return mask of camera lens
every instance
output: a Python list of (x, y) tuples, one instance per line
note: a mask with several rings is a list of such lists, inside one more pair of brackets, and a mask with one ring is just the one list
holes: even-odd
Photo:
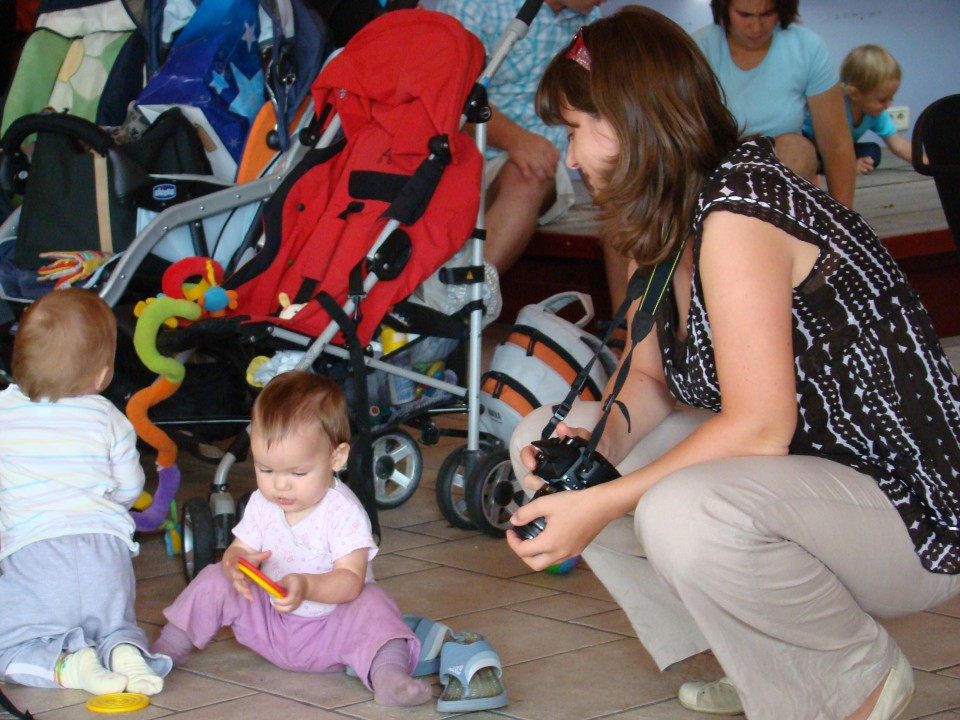
[[(540, 517), (522, 526), (517, 526), (513, 529), (521, 539), (528, 540), (535, 537), (544, 530), (546, 525), (545, 518)], [(534, 495), (532, 499), (557, 492), (558, 489), (549, 484), (544, 484)]]

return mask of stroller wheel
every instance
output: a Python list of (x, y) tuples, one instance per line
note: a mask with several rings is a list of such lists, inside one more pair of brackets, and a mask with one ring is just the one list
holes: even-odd
[(391, 430), (375, 439), (372, 446), (373, 456), (375, 495), (378, 508), (383, 509), (398, 507), (411, 497), (418, 487), (422, 475), (423, 461), (421, 450), (412, 436), (403, 430)]
[[(437, 502), (440, 510), (445, 519), (453, 526), (463, 529), (472, 529), (476, 527), (468, 514), (467, 507), (464, 459), (467, 448), (465, 444), (452, 452), (443, 462), (438, 472), (435, 489)], [(478, 461), (490, 449), (482, 442), (478, 455)]]
[(477, 528), (487, 535), (499, 538), (504, 537), (507, 529), (511, 528), (510, 517), (527, 500), (521, 483), (516, 477), (511, 464), (508, 450), (502, 449), (482, 457), (465, 481), (465, 496), (467, 513)]
[(201, 498), (191, 498), (184, 504), (181, 516), (182, 540), (182, 558), (184, 574), (188, 582), (207, 566), (215, 561), (216, 546), (213, 517), (208, 502)]

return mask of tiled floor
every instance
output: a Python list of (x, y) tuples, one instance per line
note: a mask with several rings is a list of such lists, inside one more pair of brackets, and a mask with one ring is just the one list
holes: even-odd
[[(600, 717), (627, 720), (692, 720), (699, 716), (680, 707), (675, 698), (678, 685), (686, 679), (719, 677), (720, 668), (711, 656), (700, 656), (686, 666), (661, 674), (638, 641), (624, 616), (584, 563), (563, 577), (532, 572), (511, 553), (503, 541), (448, 526), (435, 501), (434, 479), (440, 464), (462, 441), (444, 437), (436, 446), (424, 449), (425, 472), (417, 493), (401, 507), (380, 512), (384, 538), (374, 568), (381, 584), (393, 594), (402, 609), (445, 622), (455, 630), (473, 630), (485, 634), (501, 657), (510, 704), (501, 711), (471, 714), (477, 719), (500, 717), (536, 720), (583, 720)], [(343, 674), (315, 675), (281, 671), (237, 644), (226, 630), (206, 650), (195, 652), (185, 667), (174, 670), (150, 707), (133, 715), (141, 719), (175, 715), (181, 720), (282, 718), (290, 720), (348, 717), (375, 720), (394, 718), (417, 720), (441, 717), (432, 703), (414, 708), (383, 708), (359, 682)], [(884, 623), (913, 662), (918, 690), (905, 718), (960, 719), (960, 598), (933, 610)], [(138, 578), (138, 618), (152, 639), (163, 624), (161, 611), (185, 585), (179, 559), (167, 556), (160, 534), (142, 537), (142, 553), (135, 561)], [(19, 708), (30, 710), (38, 720), (74, 720), (93, 717), (83, 706), (88, 696), (80, 691), (52, 691), (4, 685), (4, 690)], [(181, 500), (205, 494), (214, 468), (181, 453), (184, 484), (178, 496)], [(241, 464), (231, 478), (231, 490), (236, 497), (255, 486), (249, 464)], [(947, 339), (954, 362), (960, 367), (960, 338)], [(488, 347), (503, 329), (495, 324), (487, 333)]]
[[(402, 507), (380, 512), (384, 538), (374, 568), (381, 584), (394, 595), (402, 609), (445, 622), (454, 629), (483, 632), (501, 656), (510, 704), (498, 712), (471, 714), (477, 719), (500, 717), (530, 720), (584, 720), (601, 717), (622, 720), (693, 720), (699, 716), (678, 706), (676, 689), (683, 680), (713, 678), (722, 674), (714, 658), (703, 655), (681, 668), (661, 674), (638, 641), (625, 617), (583, 562), (565, 577), (532, 572), (509, 551), (504, 541), (449, 527), (434, 500), (437, 468), (463, 440), (444, 438), (436, 446), (423, 448), (425, 470), (419, 490)], [(404, 709), (379, 707), (360, 682), (343, 674), (313, 675), (281, 671), (237, 644), (227, 630), (168, 677), (164, 691), (153, 698), (151, 706), (131, 716), (143, 720), (166, 716), (192, 720), (229, 718), (233, 720), (354, 718), (419, 720), (440, 717), (433, 704)], [(960, 719), (960, 598), (933, 610), (884, 623), (913, 663), (918, 689), (905, 718)], [(185, 585), (179, 559), (167, 556), (160, 534), (142, 537), (142, 553), (135, 561), (138, 579), (138, 618), (152, 639), (163, 624), (161, 611)], [(90, 720), (84, 692), (39, 690), (7, 685), (2, 688), (19, 708), (28, 710), (39, 720)], [(182, 453), (180, 463), (185, 479), (177, 499), (205, 496), (214, 469)], [(249, 464), (241, 464), (231, 478), (231, 490), (236, 497), (255, 486)], [(873, 198), (866, 192), (859, 196), (874, 203), (879, 214), (904, 198)], [(955, 366), (960, 368), (960, 336), (944, 340)], [(484, 340), (487, 353), (504, 329), (494, 324)], [(942, 228), (942, 215), (932, 221)], [(929, 207), (919, 213), (929, 218)]]

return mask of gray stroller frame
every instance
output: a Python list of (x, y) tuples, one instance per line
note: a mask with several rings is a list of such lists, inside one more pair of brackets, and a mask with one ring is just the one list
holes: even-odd
[[(367, 368), (411, 380), (421, 385), (448, 393), (458, 404), (425, 410), (427, 416), (467, 412), (466, 445), (457, 449), (443, 462), (435, 484), (438, 506), (449, 523), (462, 529), (477, 526), (488, 534), (502, 536), (514, 509), (525, 501), (523, 489), (510, 468), (508, 452), (495, 437), (480, 434), (480, 393), (483, 313), (481, 284), (469, 284), (469, 326), (467, 340), (467, 379), (466, 388), (365, 355), (363, 362)], [(213, 536), (218, 550), (229, 544), (229, 527), (239, 510), (228, 489), (230, 471), (246, 450), (245, 443), (226, 451), (213, 478), (209, 507), (197, 504), (185, 508), (182, 529), (185, 568), (188, 578), (213, 559), (215, 551), (207, 537)], [(379, 437), (374, 446), (374, 486), (378, 507), (395, 507), (410, 497), (417, 488), (423, 464), (415, 441), (403, 430), (392, 430)], [(524, 37), (544, 0), (527, 0), (515, 19), (511, 21), (495, 47), (461, 117), (460, 126), (474, 121), (476, 145), (482, 155), (486, 148), (486, 122), (490, 116), (485, 90), (515, 43)], [(348, 360), (350, 351), (330, 343), (340, 329), (333, 319), (323, 332), (314, 340), (276, 326), (269, 331), (286, 342), (307, 348), (296, 369), (309, 370), (322, 353)], [(484, 212), (485, 192), (481, 182), (479, 209), (475, 231), (466, 242), (472, 267), (483, 267)], [(392, 219), (384, 228), (366, 255), (367, 266), (373, 266), (377, 253), (400, 223)], [(421, 438), (435, 443), (441, 432), (429, 421)], [(369, 291), (379, 279), (372, 271), (364, 280), (364, 291)], [(355, 309), (355, 302), (349, 298), (341, 308), (348, 317)], [(241, 437), (249, 438), (249, 424)], [(206, 532), (210, 524), (216, 529), (213, 533)], [(444, 434), (461, 435), (455, 429)]]
[[(466, 430), (443, 430), (443, 434), (466, 437), (466, 444), (454, 450), (441, 466), (437, 482), (437, 501), (444, 518), (460, 528), (479, 527), (489, 534), (503, 534), (503, 519), (525, 500), (522, 488), (509, 469), (509, 459), (500, 441), (480, 431), (480, 399), (483, 310), (483, 285), (475, 281), (468, 286), (469, 314), (466, 348), (467, 367), (465, 387), (366, 355), (362, 360), (367, 369), (407, 379), (447, 394), (454, 400), (448, 406), (427, 408), (420, 440), (431, 445), (439, 439), (440, 432), (430, 418), (444, 414), (467, 414)], [(225, 187), (202, 197), (174, 205), (156, 215), (115, 262), (108, 278), (97, 289), (111, 308), (120, 303), (142, 263), (172, 231), (242, 207), (260, 205), (275, 194), (292, 168), (313, 148), (331, 147), (340, 132), (339, 118), (334, 116), (318, 139), (302, 131), (267, 174), (260, 179)], [(223, 455), (212, 478), (209, 499), (191, 498), (182, 505), (180, 530), (185, 574), (189, 580), (231, 542), (231, 530), (243, 510), (244, 500), (236, 501), (229, 491), (229, 475), (234, 465), (246, 455), (245, 441), (239, 440)], [(374, 487), (379, 508), (395, 507), (409, 498), (418, 487), (423, 463), (417, 443), (406, 431), (393, 427), (378, 436), (374, 445)], [(527, 0), (515, 19), (511, 21), (490, 56), (461, 117), (460, 124), (475, 123), (475, 141), (482, 156), (486, 148), (486, 122), (490, 114), (486, 101), (486, 88), (516, 42), (523, 38), (544, 0)], [(269, 333), (286, 344), (306, 348), (296, 368), (309, 370), (322, 353), (338, 359), (349, 359), (350, 351), (331, 342), (341, 328), (334, 319), (316, 339), (273, 325)], [(484, 213), (485, 193), (481, 182), (479, 209), (475, 232), (466, 240), (470, 266), (483, 268)], [(390, 221), (367, 252), (365, 262), (372, 267), (376, 255), (399, 222)], [(16, 236), (16, 212), (0, 228), (0, 240)], [(485, 507), (467, 500), (471, 485), (485, 493)], [(379, 279), (372, 272), (363, 281), (367, 293)], [(249, 420), (236, 421), (243, 437), (249, 438)], [(348, 299), (341, 309), (349, 316), (355, 309), (354, 300)], [(474, 517), (489, 518), (489, 528), (476, 524)], [(192, 350), (176, 356), (182, 363), (190, 357)], [(421, 418), (410, 418), (411, 426)], [(313, 114), (309, 108), (303, 118)]]
[[(452, 525), (463, 528), (476, 527), (471, 516), (490, 517), (484, 532), (503, 535), (504, 519), (525, 500), (523, 489), (509, 468), (509, 458), (498, 439), (480, 433), (480, 395), (483, 311), (481, 283), (469, 284), (469, 311), (467, 346), (467, 382), (463, 387), (368, 356), (363, 357), (364, 367), (407, 379), (447, 393), (459, 403), (425, 410), (428, 416), (467, 412), (466, 444), (452, 453), (443, 463), (437, 478), (437, 501), (443, 515)], [(217, 550), (225, 549), (231, 540), (230, 531), (246, 501), (236, 502), (229, 491), (229, 474), (234, 465), (245, 455), (249, 438), (249, 424), (220, 461), (212, 481), (209, 503), (191, 499), (184, 507), (181, 526), (185, 575), (190, 578), (215, 559)], [(423, 464), (417, 444), (404, 430), (394, 429), (380, 435), (374, 447), (374, 487), (378, 507), (395, 507), (410, 497), (418, 486)], [(524, 37), (544, 0), (529, 0), (504, 31), (471, 95), (460, 121), (461, 128), (468, 122), (475, 122), (475, 141), (481, 154), (486, 150), (486, 122), (491, 114), (486, 101), (486, 88), (515, 43)], [(349, 350), (330, 343), (341, 328), (333, 319), (315, 340), (273, 325), (268, 331), (280, 340), (306, 348), (295, 369), (310, 370), (322, 353), (349, 360)], [(479, 208), (475, 231), (466, 242), (472, 267), (483, 267), (484, 214), (485, 192), (481, 182)], [(368, 267), (375, 267), (377, 254), (400, 223), (390, 220), (365, 255)], [(470, 513), (467, 490), (471, 483), (488, 498), (485, 504)], [(441, 432), (429, 420), (421, 439), (436, 442)], [(364, 292), (369, 292), (379, 279), (374, 271), (364, 278)], [(341, 308), (348, 317), (357, 307), (350, 297)], [(445, 434), (460, 435), (457, 430)], [(377, 454), (378, 443), (383, 454)]]

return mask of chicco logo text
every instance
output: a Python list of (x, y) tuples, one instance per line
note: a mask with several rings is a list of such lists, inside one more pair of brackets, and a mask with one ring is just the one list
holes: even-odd
[(176, 186), (171, 183), (163, 183), (163, 184), (154, 185), (152, 193), (154, 200), (161, 201), (171, 200), (176, 198), (177, 192)]

